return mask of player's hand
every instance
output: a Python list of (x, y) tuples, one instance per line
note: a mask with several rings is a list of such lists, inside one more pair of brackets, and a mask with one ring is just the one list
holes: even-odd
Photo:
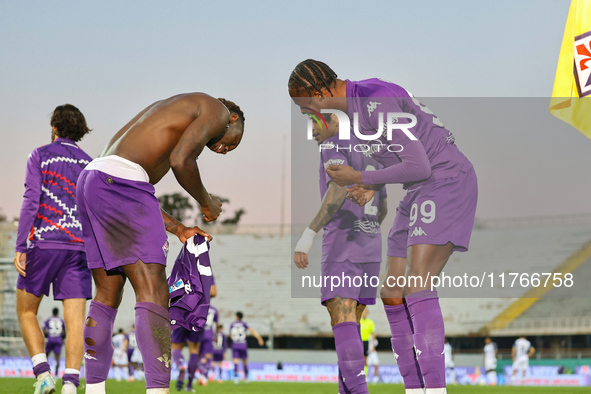
[(360, 206), (363, 206), (369, 202), (373, 198), (375, 191), (370, 189), (366, 189), (359, 185), (355, 185), (347, 190), (348, 193), (346, 198), (349, 199)]
[(361, 172), (353, 169), (352, 167), (344, 165), (329, 165), (326, 170), (327, 174), (340, 186), (345, 186), (353, 184), (362, 183), (361, 176)]
[(215, 196), (209, 194), (209, 199), (208, 203), (200, 207), (205, 221), (210, 222), (216, 220), (219, 216), (222, 211), (222, 202), (218, 200)]
[(26, 263), (26, 253), (18, 252), (15, 253), (14, 264), (15, 266), (17, 271), (21, 276), (26, 277), (25, 267)]
[(261, 337), (258, 341), (259, 346), (261, 346), (261, 347), (265, 345), (263, 344), (265, 344), (263, 339)]
[(199, 234), (206, 238), (210, 243), (212, 239), (213, 239), (211, 235), (206, 232), (198, 227), (199, 226), (189, 227), (183, 226), (177, 235), (179, 239), (183, 244), (190, 238), (197, 234)]
[(295, 264), (299, 269), (306, 269), (309, 263), (308, 259), (308, 255), (307, 253), (299, 252), (296, 251), (294, 256), (294, 260)]

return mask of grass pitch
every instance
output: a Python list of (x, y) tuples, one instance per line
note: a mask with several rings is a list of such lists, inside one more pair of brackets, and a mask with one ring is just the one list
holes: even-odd
[[(336, 394), (338, 389), (336, 384), (320, 383), (281, 383), (251, 382), (247, 384), (241, 383), (237, 385), (228, 381), (221, 384), (217, 383), (211, 383), (206, 387), (197, 386), (194, 392), (201, 393), (271, 393), (290, 394), (295, 393), (316, 394)], [(514, 394), (545, 393), (568, 394), (590, 393), (589, 387), (578, 387), (572, 388), (564, 387), (522, 387), (500, 386), (495, 387), (481, 386), (456, 386), (448, 386), (447, 392), (451, 394), (486, 394), (491, 393)], [(33, 394), (35, 379), (16, 378), (0, 378), (0, 393), (13, 394)], [(119, 382), (109, 379), (106, 384), (107, 393), (120, 394), (145, 393), (145, 382)], [(404, 389), (402, 385), (385, 384), (369, 385), (369, 394), (404, 394)], [(79, 394), (84, 394), (83, 380), (78, 390)], [(57, 386), (57, 393), (61, 392), (61, 380)], [(177, 393), (176, 389), (171, 386), (171, 393)]]

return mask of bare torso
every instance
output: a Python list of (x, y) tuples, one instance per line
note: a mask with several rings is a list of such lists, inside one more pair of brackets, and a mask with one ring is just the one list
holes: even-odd
[(170, 169), (170, 155), (183, 133), (192, 122), (200, 116), (202, 108), (210, 101), (216, 99), (204, 93), (189, 93), (174, 96), (154, 103), (142, 111), (120, 130), (115, 135), (109, 142), (100, 156), (117, 155), (141, 165), (147, 173), (152, 184), (156, 184)]

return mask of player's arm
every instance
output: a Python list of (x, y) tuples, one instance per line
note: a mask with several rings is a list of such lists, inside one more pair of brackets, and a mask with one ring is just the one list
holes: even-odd
[(214, 284), (212, 284), (210, 288), (210, 298), (213, 298), (217, 296), (217, 286)]
[(512, 360), (515, 361), (516, 353), (516, 348), (514, 345), (511, 352)]
[(198, 226), (191, 227), (187, 227), (179, 221), (170, 215), (161, 208), (161, 212), (163, 219), (164, 224), (167, 231), (177, 236), (181, 242), (181, 243), (185, 243), (187, 239), (188, 239), (196, 234), (199, 234), (206, 238), (211, 242), (212, 236), (198, 227)]
[(25, 269), (26, 261), (27, 239), (32, 228), (39, 208), (39, 204), (41, 196), (42, 178), (41, 168), (37, 151), (35, 150), (29, 156), (27, 160), (25, 180), (25, 192), (23, 196), (23, 201), (21, 207), (18, 226), (14, 262), (17, 272), (24, 277), (26, 276)]
[(349, 166), (337, 165), (331, 165), (327, 167), (327, 172), (332, 179), (340, 185), (361, 184), (367, 185), (382, 184), (403, 183), (421, 181), (427, 179), (431, 176), (431, 168), (429, 160), (425, 150), (420, 141), (417, 140), (406, 143), (403, 150), (396, 154), (401, 161), (400, 163), (378, 170), (370, 171), (358, 171)]
[(345, 200), (347, 193), (346, 187), (342, 187), (331, 181), (322, 201), (320, 208), (315, 216), (303, 233), (295, 248), (294, 263), (299, 268), (306, 268), (308, 265), (308, 254), (313, 242), (315, 236), (328, 222), (340, 208)]
[(534, 354), (536, 350), (535, 347), (531, 346), (528, 352), (528, 357), (530, 357)]
[(178, 182), (199, 204), (205, 220), (209, 222), (216, 220), (221, 211), (221, 202), (216, 198), (208, 193), (202, 182), (198, 166), (196, 160), (209, 141), (224, 134), (231, 115), (223, 104), (217, 100), (211, 98), (211, 100), (204, 100), (197, 117), (187, 128), (170, 154), (170, 165)]
[(127, 337), (126, 335), (122, 345), (122, 351), (125, 352), (127, 351), (128, 344), (129, 342)]
[(259, 346), (264, 346), (264, 342), (263, 339), (253, 328), (249, 327), (248, 330), (253, 336), (257, 339)]

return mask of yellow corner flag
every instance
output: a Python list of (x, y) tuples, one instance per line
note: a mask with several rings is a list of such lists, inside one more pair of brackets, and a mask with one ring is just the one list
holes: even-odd
[(591, 138), (591, 0), (572, 0), (566, 25), (559, 57), (550, 107), (551, 114), (576, 128), (589, 138)]

